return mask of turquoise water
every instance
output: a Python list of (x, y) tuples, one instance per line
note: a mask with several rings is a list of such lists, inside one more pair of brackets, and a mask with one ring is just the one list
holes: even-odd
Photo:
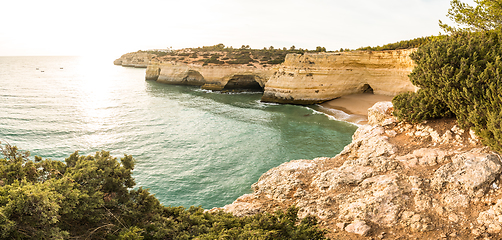
[(129, 153), (137, 160), (134, 172), (137, 186), (148, 187), (164, 205), (181, 206), (199, 205), (205, 208), (220, 207), (230, 203), (243, 194), (251, 192), (250, 186), (266, 171), (285, 162), (296, 159), (310, 159), (323, 156), (335, 156), (349, 143), (356, 127), (350, 124), (333, 120), (306, 107), (290, 105), (267, 104), (259, 102), (261, 93), (229, 94), (203, 91), (196, 87), (166, 85), (144, 80), (145, 69), (126, 68), (112, 65), (113, 59), (94, 59), (78, 57), (0, 57), (0, 139), (44, 158), (63, 160), (76, 150), (83, 154), (92, 154), (97, 151), (106, 150), (119, 157)]

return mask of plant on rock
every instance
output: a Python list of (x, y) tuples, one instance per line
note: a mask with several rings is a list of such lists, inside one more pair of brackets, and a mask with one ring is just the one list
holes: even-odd
[(421, 89), (416, 93), (407, 93), (396, 96), (393, 100), (395, 108), (394, 114), (399, 118), (415, 122), (431, 118), (450, 116), (455, 116), (460, 126), (465, 129), (470, 128), (474, 130), (478, 136), (482, 138), (483, 143), (498, 151), (502, 150), (502, 133), (501, 129), (502, 119), (502, 33), (499, 29), (482, 32), (461, 32), (445, 38), (438, 38), (419, 48), (411, 57), (417, 65), (409, 77), (413, 84)]

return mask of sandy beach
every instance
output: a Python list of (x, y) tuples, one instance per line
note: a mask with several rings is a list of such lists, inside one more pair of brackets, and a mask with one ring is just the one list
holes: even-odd
[(332, 116), (339, 120), (350, 122), (358, 124), (363, 124), (367, 123), (367, 110), (377, 102), (382, 101), (391, 101), (393, 97), (389, 96), (370, 94), (372, 93), (363, 93), (361, 94), (355, 94), (343, 96), (339, 98), (319, 104), (319, 111), (323, 112)]

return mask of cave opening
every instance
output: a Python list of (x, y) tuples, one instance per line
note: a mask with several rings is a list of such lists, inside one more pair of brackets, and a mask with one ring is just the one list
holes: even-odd
[(223, 90), (236, 91), (250, 91), (263, 92), (264, 90), (262, 86), (256, 81), (256, 76), (252, 75), (235, 75), (228, 81)]
[(186, 73), (188, 74), (181, 80), (190, 84), (198, 85), (200, 83), (198, 82), (204, 81), (204, 77), (202, 76), (200, 72), (194, 70), (190, 70)]
[(374, 92), (372, 87), (371, 89), (371, 86), (369, 84), (365, 84), (361, 87), (360, 88), (360, 89), (362, 93), (373, 94)]

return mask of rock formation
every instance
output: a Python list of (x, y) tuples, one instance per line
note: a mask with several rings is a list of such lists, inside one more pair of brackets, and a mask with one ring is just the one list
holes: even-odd
[(372, 51), (360, 51), (333, 53), (306, 53), (302, 55), (296, 54), (288, 54), (284, 62), (276, 73), (267, 81), (261, 101), (272, 102), (302, 104), (314, 104), (337, 98), (346, 95), (368, 91), (372, 91), (376, 94), (394, 96), (399, 93), (416, 90), (409, 80), (407, 75), (413, 70), (413, 62), (409, 56), (415, 49), (406, 50)]
[[(313, 104), (331, 100), (346, 95), (365, 92), (371, 92), (381, 95), (395, 96), (400, 93), (410, 91), (416, 91), (416, 87), (412, 85), (408, 77), (413, 68), (413, 62), (409, 56), (415, 49), (405, 50), (371, 51), (360, 51), (333, 53), (320, 53), (288, 54), (281, 66), (265, 67), (260, 65), (246, 64), (229, 64), (220, 60), (221, 64), (203, 64), (205, 60), (198, 55), (194, 59), (177, 56), (176, 60), (166, 60), (171, 58), (161, 57), (141, 51), (125, 54), (113, 63), (117, 65), (139, 67), (147, 67), (145, 79), (169, 84), (190, 85), (200, 86), (205, 89), (215, 90), (234, 89), (259, 89), (265, 91), (261, 101), (268, 102), (303, 104)], [(184, 59), (182, 63), (180, 59)]]
[(392, 106), (390, 102), (376, 104), (369, 111), (369, 120), (372, 125), (363, 125), (354, 133), (352, 143), (345, 147), (343, 151), (333, 158), (325, 157), (312, 160), (297, 160), (285, 163), (264, 173), (258, 181), (252, 185), (253, 193), (242, 196), (233, 203), (224, 207), (224, 210), (240, 216), (296, 205), (300, 210), (300, 217), (312, 214), (318, 217), (333, 239), (472, 239), (478, 237), (491, 237), (496, 240), (502, 237), (502, 198), (501, 182), (502, 164), (500, 155), (479, 144), (478, 138), (471, 132), (464, 131), (457, 126), (455, 120), (436, 120), (414, 125), (398, 121), (390, 115)]
[(150, 61), (156, 57), (156, 56), (157, 55), (139, 51), (138, 52), (134, 52), (125, 54), (123, 55), (119, 58), (114, 61), (115, 66), (116, 65), (121, 65), (125, 67), (127, 67), (146, 68), (150, 62)]
[(146, 72), (146, 79), (168, 84), (201, 86), (202, 88), (212, 90), (235, 89), (258, 89), (262, 90), (268, 80), (274, 71), (269, 68), (257, 68), (245, 66), (220, 66), (216, 65), (210, 66), (205, 66), (193, 64), (173, 63), (174, 62), (162, 63), (153, 61), (148, 66)]

